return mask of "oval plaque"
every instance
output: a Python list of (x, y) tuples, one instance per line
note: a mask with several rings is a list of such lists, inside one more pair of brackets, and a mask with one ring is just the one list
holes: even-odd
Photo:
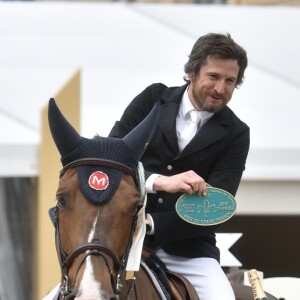
[(216, 225), (224, 222), (231, 218), (235, 212), (236, 208), (236, 202), (233, 196), (229, 193), (222, 189), (214, 188), (209, 186), (207, 189), (207, 196), (200, 196), (196, 194), (191, 195), (187, 194), (183, 194), (176, 202), (176, 212), (181, 218), (187, 222), (195, 225), (206, 226)]

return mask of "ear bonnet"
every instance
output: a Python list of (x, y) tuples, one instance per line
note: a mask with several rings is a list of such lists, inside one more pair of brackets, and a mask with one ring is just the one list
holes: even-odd
[[(66, 120), (57, 106), (54, 99), (50, 99), (48, 110), (48, 119), (51, 133), (54, 141), (61, 156), (61, 160), (63, 167), (62, 173), (71, 164), (76, 166), (78, 176), (78, 183), (81, 190), (86, 199), (94, 204), (101, 204), (110, 200), (118, 187), (124, 174), (123, 168), (115, 168), (114, 165), (124, 165), (129, 169), (133, 171), (129, 174), (135, 174), (135, 182), (140, 182), (138, 171), (139, 161), (144, 152), (146, 147), (150, 140), (154, 131), (156, 121), (158, 114), (158, 107), (157, 103), (147, 117), (136, 127), (122, 139), (109, 137), (101, 137), (97, 136), (92, 139), (88, 139), (80, 136), (70, 123)], [(104, 165), (96, 163), (104, 161)], [(77, 160), (81, 162), (76, 165)]]

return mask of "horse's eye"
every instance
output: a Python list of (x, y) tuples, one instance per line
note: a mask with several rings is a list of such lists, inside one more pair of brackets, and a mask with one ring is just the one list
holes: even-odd
[(140, 210), (143, 206), (143, 202), (142, 201), (138, 201), (137, 204), (136, 202), (130, 213), (131, 216), (133, 216), (137, 215)]
[(66, 200), (64, 196), (63, 195), (59, 195), (58, 194), (57, 199), (58, 206), (64, 208), (66, 205)]

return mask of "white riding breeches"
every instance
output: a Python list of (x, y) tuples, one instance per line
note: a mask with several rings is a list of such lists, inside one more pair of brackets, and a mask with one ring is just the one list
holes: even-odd
[(160, 259), (164, 262), (167, 268), (171, 271), (182, 275), (190, 281), (195, 288), (201, 300), (236, 300), (231, 286), (226, 276), (217, 260), (210, 258), (205, 257), (201, 258), (187, 258), (176, 256), (170, 255), (160, 249), (156, 253)]

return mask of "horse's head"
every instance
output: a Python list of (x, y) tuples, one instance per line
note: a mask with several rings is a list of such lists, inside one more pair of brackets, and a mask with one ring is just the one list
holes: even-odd
[(109, 299), (117, 299), (117, 295), (126, 293), (121, 285), (137, 220), (139, 210), (143, 206), (144, 188), (139, 160), (144, 151), (146, 145), (149, 141), (157, 113), (156, 107), (137, 128), (122, 139), (98, 137), (92, 139), (82, 138), (64, 117), (52, 98), (49, 103), (48, 117), (50, 129), (56, 145), (61, 155), (61, 160), (63, 168), (60, 174), (60, 181), (56, 196), (57, 203), (56, 208), (51, 211), (56, 229), (56, 245), (62, 272), (61, 299), (88, 299), (92, 300)]

